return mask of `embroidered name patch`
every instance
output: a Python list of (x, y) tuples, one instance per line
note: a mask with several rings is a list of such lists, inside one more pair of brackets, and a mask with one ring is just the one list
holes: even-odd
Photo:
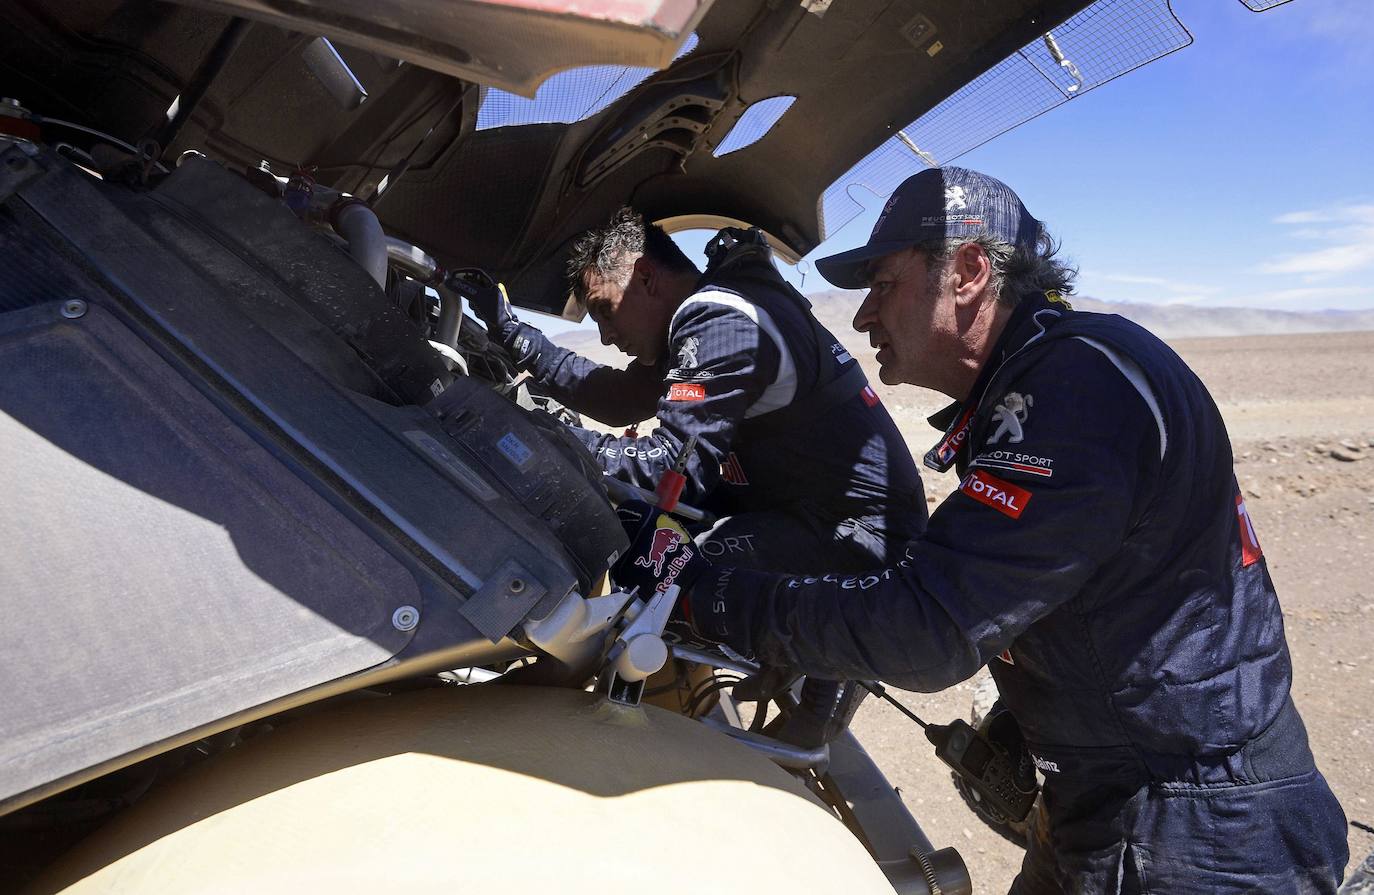
[(668, 401), (701, 401), (707, 397), (705, 386), (699, 383), (676, 383), (670, 386), (667, 397)]
[(1011, 451), (995, 450), (978, 455), (969, 465), (1028, 474), (1047, 478), (1052, 477), (1054, 460), (1046, 457)]
[(960, 485), (960, 490), (970, 497), (1014, 519), (1019, 519), (1033, 493), (982, 471), (975, 469), (969, 473)]

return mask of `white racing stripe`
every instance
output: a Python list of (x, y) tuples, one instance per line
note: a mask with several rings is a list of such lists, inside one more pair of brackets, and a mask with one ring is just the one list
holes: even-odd
[(686, 308), (695, 304), (721, 304), (737, 310), (746, 316), (775, 343), (781, 356), (777, 374), (773, 381), (762, 394), (745, 412), (745, 418), (751, 418), (787, 406), (795, 396), (797, 385), (796, 369), (785, 342), (767, 311), (733, 294), (715, 290), (707, 290), (690, 296), (676, 311), (670, 323), (669, 332), (670, 344), (679, 317)]
[(1164, 459), (1167, 449), (1167, 430), (1158, 402), (1141, 368), (1132, 360), (1119, 354), (1107, 346), (1095, 340), (1081, 336), (1073, 337), (1087, 344), (1099, 351), (1116, 367), (1141, 396), (1154, 416), (1159, 431), (1160, 459)]

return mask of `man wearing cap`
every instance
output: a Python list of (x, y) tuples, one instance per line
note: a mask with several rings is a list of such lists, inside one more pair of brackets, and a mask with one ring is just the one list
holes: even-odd
[[(1291, 666), (1274, 586), (1233, 474), (1229, 440), (1219, 413), (1198, 377), (1161, 341), (1119, 316), (1074, 312), (1064, 299), (1074, 274), (1059, 261), (1046, 231), (1005, 184), (977, 172), (946, 168), (925, 170), (903, 182), (884, 208), (867, 246), (817, 262), (819, 271), (837, 287), (870, 289), (854, 321), (876, 349), (882, 381), (936, 388), (955, 402), (931, 420), (943, 433), (924, 461), (936, 470), (957, 469), (961, 482), (896, 564), (864, 574), (794, 578), (714, 566), (698, 557), (669, 556), (687, 587), (681, 610), (700, 635), (761, 660), (825, 677), (884, 680), (915, 691), (940, 691), (988, 665), (1044, 779), (1043, 803), (1014, 893), (1085, 892), (1234, 893), (1334, 892), (1348, 856), (1343, 812), (1313, 762), (1304, 726), (1290, 698)], [(665, 519), (639, 526), (622, 566), (628, 577), (645, 537)]]

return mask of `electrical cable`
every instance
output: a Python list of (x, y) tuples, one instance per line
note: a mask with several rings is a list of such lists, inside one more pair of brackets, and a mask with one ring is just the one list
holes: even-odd
[(868, 691), (891, 704), (923, 729), (929, 728), (929, 724), (887, 693), (886, 689), (878, 682), (858, 681)]
[[(111, 144), (124, 149), (139, 158), (143, 158), (143, 152), (135, 146), (109, 134), (86, 126), (69, 121), (36, 115), (32, 115), (31, 120), (40, 126), (49, 124), (84, 132), (97, 137)], [(163, 173), (169, 173), (168, 169), (158, 160), (152, 163)]]
[(381, 187), (384, 182), (388, 192), (408, 170), (414, 157), (438, 128), (444, 122), (463, 106), (475, 85), (469, 83), (459, 94), (454, 102), (444, 113), (439, 116), (401, 162), (392, 168), (376, 186), (366, 201), (369, 207), (374, 207), (381, 199), (383, 192)]
[(685, 715), (694, 716), (697, 710), (712, 695), (722, 690), (732, 688), (738, 684), (743, 678), (730, 676), (716, 675), (704, 683), (704, 687), (700, 684), (694, 689), (685, 709)]

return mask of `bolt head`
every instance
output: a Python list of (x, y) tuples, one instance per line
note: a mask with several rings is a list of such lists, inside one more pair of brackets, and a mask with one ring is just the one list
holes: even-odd
[(87, 304), (84, 300), (76, 299), (71, 299), (63, 303), (61, 312), (63, 316), (68, 319), (76, 319), (85, 315), (88, 308)]
[(526, 589), (526, 582), (520, 578), (513, 578), (508, 585), (508, 590), (513, 594), (520, 594)]
[(399, 631), (406, 632), (413, 630), (418, 624), (420, 616), (418, 608), (408, 605), (403, 605), (395, 610), (392, 617), (392, 623), (394, 628)]

